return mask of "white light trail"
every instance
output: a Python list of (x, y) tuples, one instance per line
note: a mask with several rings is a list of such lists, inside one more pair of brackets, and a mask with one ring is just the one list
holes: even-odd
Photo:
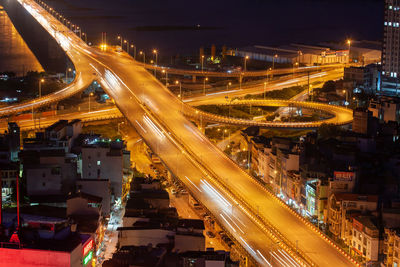
[(184, 177), (199, 191), (202, 192), (187, 176)]

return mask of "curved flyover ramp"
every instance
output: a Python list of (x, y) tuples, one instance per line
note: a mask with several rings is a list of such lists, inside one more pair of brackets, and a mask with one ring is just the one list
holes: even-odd
[[(276, 107), (293, 107), (304, 108), (322, 111), (329, 114), (333, 115), (333, 117), (325, 120), (305, 122), (267, 122), (235, 118), (218, 115), (202, 111), (186, 105), (184, 107), (184, 114), (188, 117), (197, 121), (203, 121), (234, 125), (253, 126), (257, 126), (269, 128), (286, 128), (297, 129), (316, 128), (320, 126), (324, 123), (339, 125), (345, 125), (351, 123), (353, 119), (353, 114), (352, 110), (338, 106), (337, 106), (314, 102), (308, 102), (291, 100), (271, 99), (264, 100), (234, 100), (229, 103), (222, 103), (218, 100), (214, 103), (217, 105), (223, 105), (227, 106), (232, 105), (244, 105)], [(211, 105), (212, 101), (208, 104)]]

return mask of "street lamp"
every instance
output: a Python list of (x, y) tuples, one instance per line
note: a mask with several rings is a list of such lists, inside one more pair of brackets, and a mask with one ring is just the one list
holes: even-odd
[(129, 46), (134, 49), (134, 59), (136, 59), (136, 46), (132, 44)]
[[(157, 67), (158, 63), (158, 52), (155, 48), (153, 51), (153, 55), (154, 53), (156, 58), (155, 60), (155, 64)], [(156, 78), (156, 68), (154, 68), (154, 75)]]
[(66, 79), (66, 83), (68, 83), (68, 73), (72, 71), (71, 67), (70, 69), (69, 67), (66, 71), (66, 76), (65, 74)]
[(168, 74), (166, 70), (164, 69), (163, 68), (162, 73), (165, 73), (165, 78), (166, 82), (165, 80), (165, 86), (168, 86)]
[(89, 114), (91, 111), (91, 96), (93, 96), (93, 92), (92, 91), (89, 95)]
[(278, 56), (276, 53), (273, 57), (273, 62), (272, 69), (274, 69), (275, 59), (276, 58), (278, 58)]
[(44, 81), (44, 79), (40, 79), (39, 82), (39, 98), (41, 98), (41, 86)]
[(208, 81), (208, 80), (207, 76), (205, 79), (204, 77), (203, 84), (203, 92), (204, 96), (206, 93), (206, 89), (205, 84), (206, 86), (206, 81)]
[(85, 39), (85, 43), (87, 43), (87, 37), (86, 33), (83, 32), (82, 35), (83, 35)]
[(346, 90), (341, 91), (343, 92), (344, 95), (345, 93), (346, 99), (345, 106), (348, 102), (348, 91)]
[(267, 83), (265, 81), (264, 83), (263, 93), (263, 97), (264, 101), (266, 97), (266, 87)]
[(232, 84), (230, 81), (227, 85), (227, 91), (229, 88)]
[(248, 71), (247, 70), (247, 61), (249, 58), (249, 56), (245, 56), (244, 59), (244, 72)]
[(347, 43), (349, 48), (348, 49), (348, 63), (350, 63), (350, 53), (351, 45), (352, 41), (349, 39), (348, 38)]
[(119, 34), (117, 38), (118, 38), (119, 41), (120, 39), (120, 45), (122, 50), (122, 38)]
[(182, 101), (182, 85), (180, 81), (176, 80), (175, 83), (177, 86), (179, 83), (179, 97)]
[(201, 58), (201, 69), (203, 73), (204, 63), (204, 55), (202, 55)]
[(141, 51), (138, 53), (141, 55), (143, 55), (143, 63), (145, 66), (145, 52)]

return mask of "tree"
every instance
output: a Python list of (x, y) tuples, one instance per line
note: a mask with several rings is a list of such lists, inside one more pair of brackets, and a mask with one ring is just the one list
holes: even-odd
[(341, 134), (343, 130), (342, 129), (340, 126), (337, 126), (333, 124), (322, 123), (318, 130), (318, 134), (319, 138), (330, 138), (335, 137)]

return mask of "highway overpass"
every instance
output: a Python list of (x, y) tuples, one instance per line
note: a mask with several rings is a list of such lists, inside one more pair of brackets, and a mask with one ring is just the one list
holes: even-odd
[[(195, 197), (201, 201), (247, 252), (260, 266), (289, 266), (288, 261), (293, 266), (348, 266), (353, 264), (346, 254), (335, 246), (315, 228), (300, 217), (272, 194), (267, 191), (207, 139), (180, 111), (182, 104), (176, 97), (146, 70), (129, 57), (108, 52), (100, 52), (88, 46), (72, 32), (32, 0), (18, 0), (24, 7), (60, 44), (65, 49), (73, 62), (80, 79), (85, 83), (93, 78), (89, 77), (95, 72), (98, 80), (107, 93), (113, 98), (121, 112), (151, 148), (175, 174), (188, 187)], [(77, 88), (72, 86), (61, 93), (66, 95)], [(58, 99), (59, 95), (51, 95), (50, 98)]]

